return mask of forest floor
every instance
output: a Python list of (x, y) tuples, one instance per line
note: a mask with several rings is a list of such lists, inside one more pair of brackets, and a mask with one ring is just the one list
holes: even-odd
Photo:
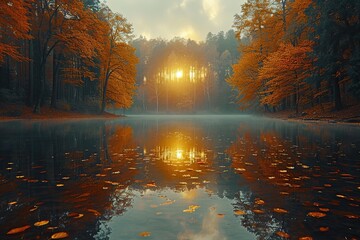
[(339, 111), (334, 111), (331, 104), (321, 104), (323, 105), (316, 106), (312, 108), (301, 111), (297, 114), (293, 111), (281, 111), (273, 113), (266, 113), (265, 116), (283, 119), (288, 120), (313, 121), (317, 122), (340, 123), (347, 123), (351, 124), (360, 125), (360, 104), (349, 106)]
[(122, 117), (117, 115), (111, 114), (106, 112), (102, 114), (98, 114), (84, 113), (72, 111), (67, 111), (49, 108), (49, 107), (41, 107), (41, 113), (37, 114), (33, 112), (31, 107), (23, 106), (24, 105), (10, 104), (12, 105), (7, 104), (5, 105), (0, 103), (0, 121), (16, 120), (27, 119), (68, 119), (112, 119)]

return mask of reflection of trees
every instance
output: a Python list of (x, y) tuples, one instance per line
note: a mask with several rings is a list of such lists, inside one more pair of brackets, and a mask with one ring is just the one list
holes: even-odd
[[(349, 232), (342, 223), (346, 222), (348, 226), (353, 224), (344, 215), (352, 212), (356, 209), (348, 204), (341, 203), (335, 193), (347, 192), (347, 199), (357, 199), (356, 195), (348, 184), (354, 186), (351, 163), (345, 156), (353, 156), (354, 150), (344, 143), (339, 142), (342, 137), (343, 132), (322, 133), (321, 128), (306, 127), (299, 125), (289, 127), (285, 125), (269, 126), (265, 128), (252, 129), (252, 126), (244, 125), (238, 130), (237, 140), (228, 148), (227, 153), (231, 156), (233, 170), (241, 175), (249, 189), (238, 193), (235, 198), (234, 208), (246, 211), (246, 215), (242, 216), (241, 222), (249, 231), (253, 232), (261, 239), (276, 238), (275, 232), (280, 231), (291, 233), (292, 238), (319, 234), (321, 226), (331, 226), (337, 232), (320, 233), (328, 237), (335, 235), (340, 238), (346, 236), (353, 236), (357, 234), (357, 230)], [(307, 212), (322, 212), (328, 215), (323, 219), (315, 219), (307, 216)], [(274, 210), (276, 208), (285, 209), (288, 213), (279, 213)], [(256, 204), (258, 198), (264, 200), (265, 204)], [(337, 163), (341, 160), (348, 164)], [(349, 179), (343, 178), (350, 175)]]
[[(102, 122), (88, 122), (82, 121), (78, 123), (56, 124), (40, 122), (24, 126), (20, 124), (12, 123), (0, 130), (10, 137), (1, 139), (0, 158), (5, 158), (6, 162), (0, 161), (1, 169), (5, 169), (9, 161), (13, 169), (0, 172), (1, 179), (0, 188), (1, 199), (0, 210), (3, 214), (0, 218), (0, 225), (3, 231), (16, 227), (32, 224), (40, 220), (50, 220), (49, 226), (59, 227), (54, 231), (67, 231), (71, 237), (90, 238), (100, 231), (100, 220), (106, 220), (117, 214), (121, 214), (132, 205), (132, 198), (125, 190), (134, 180), (135, 172), (127, 169), (135, 166), (135, 161), (131, 161), (134, 157), (131, 128), (118, 125), (107, 126)], [(38, 235), (43, 236), (50, 236), (52, 231), (45, 228), (28, 229), (24, 234), (24, 238), (34, 238)], [(7, 202), (18, 202), (10, 207)], [(21, 135), (17, 130), (21, 128)], [(103, 234), (107, 235), (106, 230)]]

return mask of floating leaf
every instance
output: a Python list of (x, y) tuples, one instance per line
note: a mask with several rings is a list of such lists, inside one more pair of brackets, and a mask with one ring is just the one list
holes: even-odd
[(18, 203), (15, 201), (11, 202), (9, 202), (8, 205), (16, 205)]
[(46, 229), (50, 230), (54, 230), (59, 228), (55, 226), (51, 226)]
[(64, 232), (60, 232), (53, 234), (51, 237), (51, 239), (60, 239), (67, 238), (69, 236), (68, 233)]
[(322, 232), (326, 232), (329, 231), (329, 227), (321, 227), (318, 229)]
[(301, 237), (297, 240), (313, 240), (313, 238), (309, 236), (303, 236), (305, 237)]
[(290, 235), (287, 233), (282, 231), (278, 231), (277, 233), (276, 231), (276, 235), (277, 235), (283, 238), (290, 238)]
[(265, 212), (262, 210), (254, 209), (253, 212), (257, 214), (262, 214)]
[(188, 208), (188, 209), (183, 210), (183, 212), (190, 213), (195, 212), (196, 209), (201, 207), (198, 205), (190, 205)]
[(156, 186), (155, 182), (150, 182), (146, 184), (146, 187), (156, 187)]
[(265, 203), (265, 201), (261, 199), (256, 199), (255, 202), (255, 204), (260, 205), (266, 204)]
[(244, 211), (240, 210), (234, 210), (234, 214), (237, 215), (245, 215), (246, 213)]
[(143, 237), (147, 237), (151, 236), (151, 232), (142, 232), (138, 234), (140, 235), (139, 236)]
[(347, 218), (352, 219), (357, 219), (360, 217), (357, 215), (346, 215)]
[(6, 233), (9, 235), (15, 234), (23, 232), (31, 227), (29, 226), (31, 225), (27, 225), (22, 227), (12, 229)]
[(346, 196), (338, 194), (339, 195), (335, 195), (339, 198), (346, 198)]
[(87, 209), (88, 211), (92, 213), (96, 216), (101, 216), (101, 215), (97, 210), (91, 209)]
[(218, 215), (217, 213), (217, 217), (222, 218), (224, 218), (225, 214), (223, 214), (219, 213)]
[(318, 209), (322, 212), (329, 212), (331, 210), (328, 208), (320, 208)]
[(38, 209), (38, 208), (39, 207), (35, 206), (28, 211), (32, 212)]
[(38, 227), (46, 225), (49, 223), (49, 220), (42, 220), (44, 221), (39, 221), (34, 223), (34, 226)]
[(85, 214), (78, 214), (78, 216), (73, 217), (76, 219), (82, 218), (84, 215)]
[(166, 202), (159, 204), (162, 206), (170, 205), (176, 202), (174, 201), (176, 200), (167, 200)]
[(317, 218), (321, 218), (326, 216), (326, 214), (321, 212), (309, 212), (307, 215), (311, 217)]
[(274, 208), (273, 211), (277, 213), (288, 213), (288, 211), (284, 209), (278, 208)]

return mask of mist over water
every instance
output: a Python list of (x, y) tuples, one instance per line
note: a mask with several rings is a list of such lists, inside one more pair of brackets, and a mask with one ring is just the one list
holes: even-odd
[[(141, 239), (148, 235), (150, 239), (278, 239), (287, 234), (294, 239), (307, 236), (316, 239), (334, 239), (356, 238), (360, 233), (357, 226), (359, 215), (359, 187), (360, 131), (357, 127), (289, 122), (246, 115), (187, 115), (137, 116), (133, 115), (118, 120), (44, 121), (19, 121), (3, 123), (0, 127), (0, 202), (0, 239), (32, 239), (38, 236), (50, 238), (53, 233), (66, 231), (72, 239)], [(27, 225), (31, 227), (17, 235), (6, 235), (9, 230)], [(34, 223), (47, 219), (49, 224), (35, 228)]]

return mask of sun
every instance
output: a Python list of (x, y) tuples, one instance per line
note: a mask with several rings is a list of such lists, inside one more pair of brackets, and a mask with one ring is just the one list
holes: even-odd
[(176, 78), (178, 78), (178, 79), (183, 77), (183, 71), (181, 70), (177, 70), (176, 73)]

